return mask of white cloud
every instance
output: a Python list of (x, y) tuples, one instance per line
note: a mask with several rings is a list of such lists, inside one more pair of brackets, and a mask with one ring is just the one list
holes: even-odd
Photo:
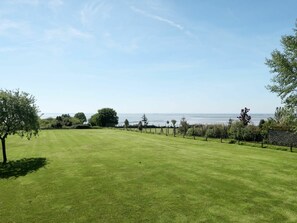
[(167, 24), (170, 26), (171, 26), (180, 30), (184, 30), (184, 27), (181, 25), (173, 21), (163, 17), (157, 15), (151, 14), (147, 12), (137, 8), (133, 6), (129, 7), (135, 12), (142, 15), (153, 19)]
[(68, 41), (72, 39), (88, 39), (92, 38), (92, 35), (88, 33), (84, 32), (72, 27), (67, 27), (69, 28), (62, 28), (46, 30), (45, 33), (45, 40), (48, 41), (58, 40), (59, 41)]
[(104, 19), (110, 17), (110, 13), (113, 7), (112, 6), (109, 1), (99, 0), (95, 1), (93, 1), (85, 4), (81, 11), (80, 10), (80, 15), (81, 23), (85, 25), (89, 23), (95, 16), (100, 16)]

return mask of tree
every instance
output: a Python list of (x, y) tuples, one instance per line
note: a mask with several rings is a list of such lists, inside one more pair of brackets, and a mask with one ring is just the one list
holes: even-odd
[(174, 120), (171, 120), (173, 127), (173, 134), (175, 138), (176, 135), (176, 126), (175, 126), (177, 121), (173, 119)]
[(124, 125), (126, 129), (129, 127), (129, 121), (126, 119), (125, 118)]
[(270, 69), (271, 73), (275, 74), (271, 80), (272, 84), (267, 86), (270, 91), (277, 94), (287, 106), (296, 108), (297, 104), (297, 20), (296, 22), (294, 31), (294, 35), (288, 35), (282, 36), (281, 41), (280, 40), (283, 50), (284, 51), (274, 50), (271, 54), (271, 58), (266, 60), (266, 64)]
[(183, 137), (185, 137), (186, 134), (189, 127), (189, 125), (184, 117), (183, 117), (180, 122), (179, 130), (182, 135), (183, 133)]
[(170, 135), (169, 134), (169, 121), (166, 121), (166, 128), (167, 126), (166, 131), (166, 136)]
[(245, 107), (246, 108), (242, 109), (241, 110), (240, 116), (237, 117), (242, 123), (244, 126), (248, 125), (249, 121), (250, 123), (251, 117), (249, 114), (248, 116), (248, 112), (251, 110)]
[(239, 121), (235, 121), (237, 122), (233, 122), (229, 130), (229, 134), (231, 137), (232, 138), (238, 141), (238, 145), (240, 142), (243, 138), (244, 127), (245, 127), (243, 123)]
[(74, 117), (75, 118), (76, 118), (80, 120), (80, 124), (82, 124), (87, 121), (87, 119), (84, 113), (83, 112), (79, 112), (75, 114)]
[(297, 119), (296, 114), (293, 108), (291, 107), (286, 106), (284, 107), (277, 107), (274, 116), (274, 118), (276, 122), (279, 127), (283, 127), (284, 129), (293, 130), (297, 125)]
[(139, 131), (143, 132), (142, 131), (143, 127), (142, 121), (139, 121), (138, 126)]
[(91, 117), (89, 121), (91, 125), (94, 125), (102, 127), (113, 127), (118, 124), (118, 118), (117, 114), (115, 110), (111, 108), (102, 108), (104, 109), (99, 109), (97, 113), (92, 116)]
[(5, 90), (0, 90), (0, 136), (2, 147), (3, 159), (3, 163), (7, 163), (6, 148), (6, 139), (8, 135), (13, 135), (17, 134), (22, 137), (26, 136), (27, 140), (34, 136), (38, 135), (39, 125), (38, 109), (35, 103), (35, 98), (29, 94), (18, 90), (13, 91)]

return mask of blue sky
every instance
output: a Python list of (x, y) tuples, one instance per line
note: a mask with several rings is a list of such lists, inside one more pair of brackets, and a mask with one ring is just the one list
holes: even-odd
[(94, 114), (99, 108), (111, 107), (120, 113), (237, 113), (245, 106), (250, 108), (252, 113), (273, 113), (281, 100), (265, 88), (272, 76), (264, 63), (274, 49), (281, 49), (279, 41), (282, 35), (292, 34), (296, 19), (297, 1), (293, 0), (223, 0), (181, 0), (177, 1), (153, 0), (92, 0), (88, 1), (70, 0), (0, 0), (0, 89), (20, 89), (34, 95), (41, 112), (46, 113), (54, 112), (73, 113), (80, 111)]

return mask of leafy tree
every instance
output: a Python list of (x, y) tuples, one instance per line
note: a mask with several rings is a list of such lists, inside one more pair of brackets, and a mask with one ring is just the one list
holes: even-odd
[(125, 118), (124, 125), (126, 129), (129, 127), (129, 121), (126, 119)]
[(49, 129), (54, 127), (55, 123), (55, 119), (51, 117), (43, 119), (39, 119), (39, 123), (41, 130), (42, 128), (46, 129)]
[(172, 121), (171, 119), (171, 122), (173, 126), (173, 132), (175, 138), (176, 135), (176, 123), (177, 121), (173, 119)]
[(184, 117), (183, 117), (180, 122), (179, 131), (183, 136), (184, 138), (189, 128), (189, 125)]
[(6, 139), (8, 135), (12, 135), (17, 134), (22, 137), (26, 136), (29, 140), (32, 136), (36, 136), (38, 134), (39, 126), (38, 108), (35, 104), (35, 98), (29, 94), (18, 90), (13, 91), (5, 90), (0, 90), (0, 136), (2, 147), (3, 159), (3, 163), (7, 163), (6, 148)]
[(247, 114), (249, 113), (248, 112), (251, 110), (245, 107), (246, 108), (242, 109), (241, 110), (240, 116), (237, 117), (242, 123), (244, 126), (248, 125), (248, 122), (249, 124), (251, 120), (251, 116)]
[(240, 142), (243, 138), (243, 132), (244, 127), (245, 127), (243, 123), (239, 121), (234, 121), (236, 122), (233, 122), (229, 130), (229, 136), (234, 139), (238, 141), (238, 145)]
[(55, 121), (52, 126), (53, 128), (57, 128), (70, 127), (74, 125), (80, 124), (82, 122), (79, 119), (72, 117), (68, 114), (62, 114), (61, 116), (57, 116)]
[(214, 129), (212, 128), (207, 128), (206, 132), (205, 133), (205, 138), (207, 142), (208, 140), (209, 137), (213, 137), (214, 135)]
[(98, 124), (97, 125), (98, 121), (98, 118), (99, 114), (97, 113), (93, 115), (89, 118), (88, 123), (89, 121), (89, 125), (90, 124), (93, 126), (97, 126)]
[(91, 115), (90, 121), (89, 119), (91, 125), (94, 125), (104, 127), (113, 127), (118, 124), (118, 118), (117, 114), (115, 110), (111, 108), (102, 108), (104, 109), (99, 109), (97, 113), (92, 116)]
[(61, 117), (62, 121), (62, 125), (70, 127), (68, 126), (72, 126), (71, 116), (68, 114), (62, 114)]
[(296, 129), (297, 123), (297, 119), (295, 111), (292, 107), (284, 106), (286, 107), (277, 107), (274, 116), (274, 118), (278, 126), (290, 130), (294, 130), (295, 127)]
[(271, 58), (266, 60), (266, 65), (270, 68), (270, 72), (275, 74), (271, 80), (272, 84), (267, 86), (270, 91), (277, 94), (287, 106), (291, 107), (296, 108), (297, 104), (297, 20), (296, 22), (294, 31), (294, 35), (283, 35), (280, 42), (284, 51), (274, 50), (271, 54)]
[(80, 120), (80, 124), (82, 124), (87, 121), (87, 119), (84, 113), (83, 112), (79, 112), (75, 114), (74, 117), (75, 118), (76, 118)]
[(148, 125), (148, 120), (145, 114), (143, 114), (142, 118), (143, 126), (146, 128)]
[(143, 127), (142, 121), (139, 121), (138, 126), (139, 131), (141, 131), (142, 133)]

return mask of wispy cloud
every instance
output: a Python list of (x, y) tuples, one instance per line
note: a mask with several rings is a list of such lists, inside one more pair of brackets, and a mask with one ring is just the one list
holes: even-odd
[(58, 40), (59, 41), (68, 41), (72, 39), (84, 39), (84, 40), (92, 38), (92, 35), (88, 33), (84, 32), (72, 27), (67, 27), (69, 28), (65, 28), (51, 29), (45, 31), (45, 40), (48, 41)]
[(85, 4), (81, 10), (80, 13), (80, 17), (82, 24), (86, 25), (87, 24), (96, 16), (100, 16), (105, 19), (109, 17), (112, 9), (113, 8), (109, 1), (101, 0), (96, 0), (98, 1), (93, 1)]
[(132, 10), (137, 13), (152, 19), (165, 23), (170, 26), (171, 26), (180, 30), (184, 30), (184, 27), (183, 26), (179, 24), (174, 21), (168, 19), (157, 15), (151, 14), (145, 11), (140, 9), (133, 6), (130, 6), (131, 10)]
[(23, 34), (28, 32), (28, 25), (26, 23), (18, 21), (16, 21), (8, 19), (1, 19), (0, 22), (0, 35), (9, 34), (11, 32), (16, 32), (21, 33)]

